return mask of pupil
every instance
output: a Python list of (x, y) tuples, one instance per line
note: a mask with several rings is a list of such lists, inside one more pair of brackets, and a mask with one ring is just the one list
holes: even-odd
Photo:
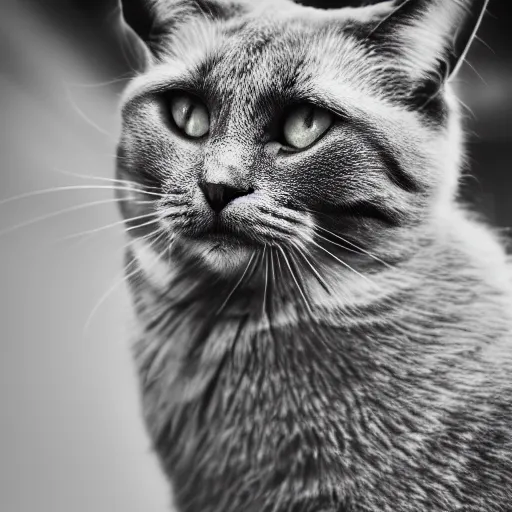
[(307, 113), (304, 119), (304, 125), (309, 129), (311, 129), (313, 125), (314, 119), (315, 110), (314, 108), (310, 108)]
[(190, 103), (187, 108), (185, 112), (184, 119), (184, 125), (187, 125), (191, 118), (194, 111), (196, 107), (194, 104)]

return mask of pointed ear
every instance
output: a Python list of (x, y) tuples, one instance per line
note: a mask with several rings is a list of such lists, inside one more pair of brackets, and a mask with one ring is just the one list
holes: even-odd
[(219, 19), (228, 19), (247, 7), (247, 0), (120, 0), (121, 11), (125, 22), (144, 44), (149, 55), (157, 56), (163, 49), (163, 42), (171, 36), (178, 26), (196, 17), (201, 16), (206, 19), (212, 20)]
[(156, 1), (154, 0), (121, 0), (121, 8), (124, 19), (126, 23), (142, 41), (147, 42), (150, 40), (152, 30), (154, 29), (154, 23), (158, 17)]
[(427, 78), (436, 81), (439, 89), (444, 82), (458, 71), (475, 36), (488, 4), (488, 0), (404, 0), (395, 2), (396, 8), (372, 30), (369, 39), (375, 42), (394, 57), (414, 81)]

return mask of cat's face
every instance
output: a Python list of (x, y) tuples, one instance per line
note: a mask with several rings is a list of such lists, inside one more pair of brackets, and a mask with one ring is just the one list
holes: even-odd
[[(295, 255), (294, 260), (323, 260), (344, 251), (347, 258), (364, 260), (367, 251), (384, 256), (386, 248), (426, 223), (453, 198), (459, 164), (459, 129), (453, 101), (443, 82), (458, 61), (449, 62), (449, 33), (462, 18), (462, 9), (456, 1), (408, 2), (418, 7), (392, 14), (396, 6), (391, 1), (365, 8), (322, 11), (296, 5), (284, 0), (258, 3), (257, 10), (247, 2), (162, 1), (131, 19), (133, 28), (148, 42), (146, 71), (134, 80), (126, 93), (123, 108), (123, 130), (119, 148), (118, 177), (138, 184), (149, 193), (134, 194), (122, 202), (125, 216), (133, 219), (133, 235), (155, 242), (159, 248), (172, 245), (179, 257), (220, 275), (240, 270), (255, 254), (270, 246), (279, 253)], [(128, 19), (134, 2), (127, 2)], [(143, 15), (153, 16), (149, 24)]]

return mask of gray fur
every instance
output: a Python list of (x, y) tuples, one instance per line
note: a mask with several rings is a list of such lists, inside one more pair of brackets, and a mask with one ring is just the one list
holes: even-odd
[[(471, 24), (458, 32), (468, 39), (486, 2), (454, 0), (410, 1), (400, 9), (391, 1), (371, 7), (324, 12), (279, 0), (265, 2), (157, 1), (153, 3), (136, 30), (146, 43), (146, 69), (130, 84), (123, 101), (123, 130), (119, 147), (118, 177), (133, 184), (132, 201), (122, 202), (131, 242), (127, 255), (127, 270), (137, 319), (134, 348), (148, 430), (173, 490), (173, 502), (177, 512), (506, 512), (512, 510), (512, 265), (498, 236), (456, 202), (458, 181), (464, 159), (457, 101), (446, 80), (466, 50), (467, 40), (454, 47), (453, 32), (465, 20)], [(275, 136), (275, 125), (291, 103), (310, 101), (338, 113), (337, 122), (319, 142), (302, 152), (282, 154)], [(168, 120), (165, 90), (190, 89), (203, 98), (212, 116), (210, 134), (202, 140), (185, 139)], [(256, 192), (232, 203), (220, 214), (228, 234), (214, 242), (208, 237), (216, 222), (197, 184), (204, 179), (250, 187)]]

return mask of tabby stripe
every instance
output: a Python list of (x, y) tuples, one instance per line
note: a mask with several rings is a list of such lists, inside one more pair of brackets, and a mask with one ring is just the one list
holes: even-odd
[[(376, 204), (370, 201), (361, 200), (355, 201), (350, 204), (343, 205), (339, 204), (325, 205), (320, 205), (316, 206), (316, 211), (321, 214), (325, 215), (329, 217), (333, 216), (337, 217), (342, 216), (357, 218), (369, 218), (395, 228), (401, 224), (401, 217), (398, 212), (389, 208), (382, 204)], [(322, 235), (327, 237), (329, 235)]]
[(371, 147), (374, 152), (378, 154), (384, 165), (387, 174), (391, 181), (400, 188), (409, 193), (419, 193), (425, 190), (420, 183), (416, 182), (412, 176), (405, 171), (391, 149), (378, 140), (383, 136), (375, 130), (371, 125), (359, 119), (352, 119), (353, 126), (355, 126), (367, 145)]

